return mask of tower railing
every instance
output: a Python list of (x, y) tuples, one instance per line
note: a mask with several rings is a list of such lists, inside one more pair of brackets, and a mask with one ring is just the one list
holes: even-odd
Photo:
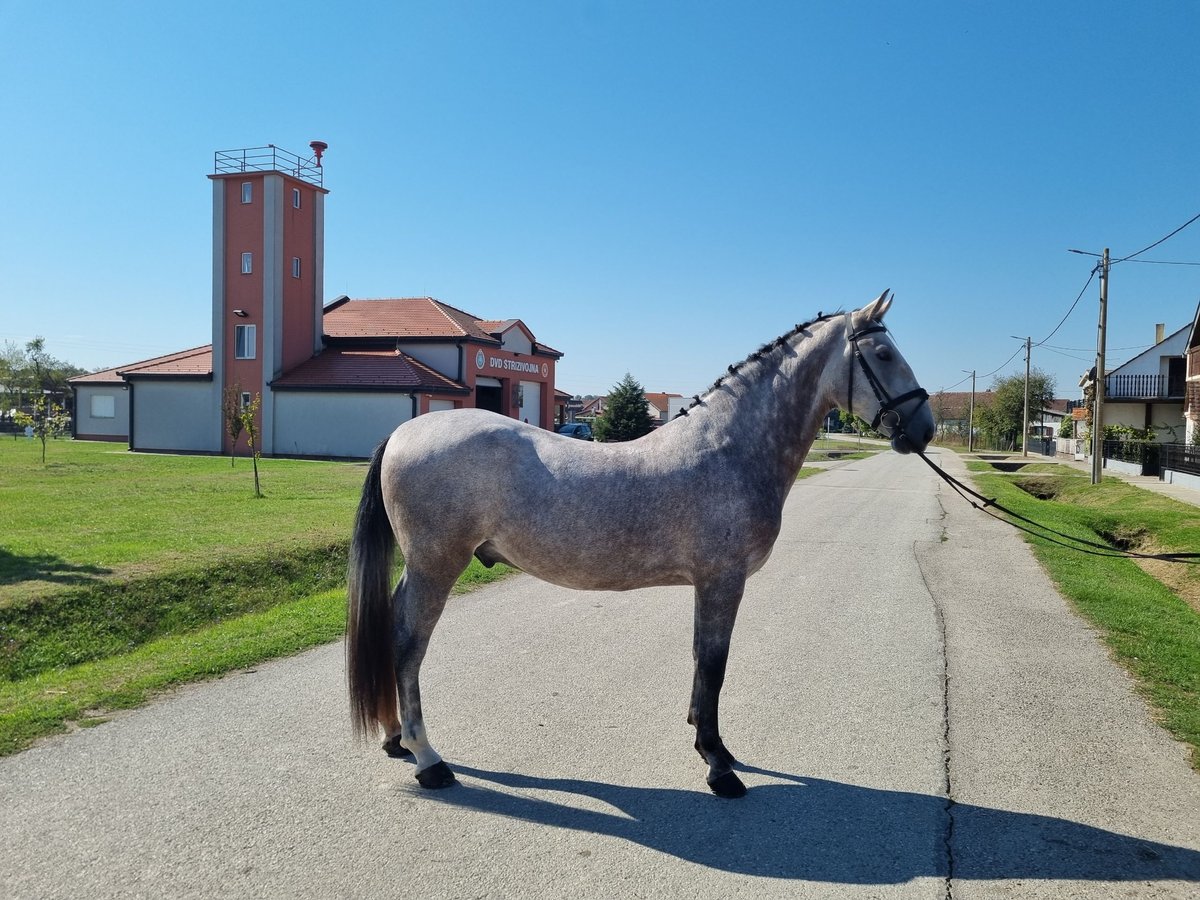
[(285, 174), (319, 187), (323, 187), (323, 168), (317, 164), (315, 157), (304, 159), (295, 154), (272, 145), (267, 146), (221, 151), (215, 151), (214, 170), (217, 175), (273, 171)]

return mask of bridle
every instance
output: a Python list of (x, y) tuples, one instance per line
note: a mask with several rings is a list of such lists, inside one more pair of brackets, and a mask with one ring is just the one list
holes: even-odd
[[(881, 425), (888, 429), (889, 437), (901, 424), (901, 417), (897, 408), (908, 400), (917, 399), (927, 403), (929, 394), (921, 386), (895, 397), (890, 396), (883, 383), (871, 368), (858, 343), (859, 339), (872, 333), (887, 332), (887, 328), (881, 323), (875, 323), (856, 331), (852, 331), (851, 312), (846, 312), (845, 318), (847, 341), (853, 346), (854, 356), (864, 373), (879, 403), (879, 408), (871, 424), (872, 431), (878, 431)], [(848, 405), (847, 411), (853, 414), (854, 379), (855, 365), (851, 360), (849, 376)]]

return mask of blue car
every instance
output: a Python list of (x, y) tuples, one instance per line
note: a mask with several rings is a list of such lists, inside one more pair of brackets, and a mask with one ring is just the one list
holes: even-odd
[(589, 424), (584, 422), (567, 423), (558, 429), (559, 434), (583, 440), (593, 440), (592, 430)]

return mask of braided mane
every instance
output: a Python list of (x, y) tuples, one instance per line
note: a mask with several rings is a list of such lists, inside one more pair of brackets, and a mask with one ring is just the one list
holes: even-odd
[(742, 360), (728, 366), (726, 372), (717, 378), (712, 385), (701, 394), (694, 395), (692, 404), (680, 411), (679, 415), (687, 415), (689, 410), (703, 403), (703, 398), (717, 390), (732, 377), (736, 376), (749, 364), (760, 361), (765, 357), (784, 346), (796, 335), (804, 331), (813, 325), (835, 318), (843, 313), (825, 314), (818, 310), (817, 316), (810, 321), (798, 324), (788, 332), (763, 345)]

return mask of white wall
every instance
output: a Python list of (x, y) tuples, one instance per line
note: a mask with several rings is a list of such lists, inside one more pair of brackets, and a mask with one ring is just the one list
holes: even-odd
[(1176, 332), (1157, 344), (1115, 369), (1109, 369), (1109, 377), (1115, 374), (1124, 375), (1156, 375), (1168, 376), (1169, 358), (1181, 356), (1185, 352), (1189, 335), (1187, 328)]
[(137, 380), (131, 383), (133, 433), (130, 446), (136, 450), (183, 450), (209, 452), (221, 452), (221, 435), (213, 423), (219, 420), (218, 411), (214, 411), (211, 384), (208, 380), (185, 381), (155, 380)]
[(502, 335), (501, 342), (502, 349), (509, 352), (526, 355), (532, 354), (532, 343), (519, 326), (514, 326)]
[[(129, 392), (121, 385), (92, 385), (76, 387), (75, 433), (82, 438), (95, 437), (128, 439), (129, 427)], [(106, 396), (112, 399), (114, 417), (92, 417), (93, 398)]]
[(369, 457), (379, 443), (399, 425), (412, 417), (412, 396), (407, 393), (289, 391), (274, 391), (275, 410), (274, 421), (274, 453), (278, 455), (349, 457)]
[[(1151, 424), (1155, 427), (1154, 440), (1161, 443), (1170, 443), (1173, 439), (1170, 432), (1158, 426), (1169, 425), (1176, 429), (1175, 441), (1184, 441), (1184, 422), (1181, 402), (1155, 402), (1152, 407)], [(1103, 407), (1103, 421), (1106, 426), (1117, 425), (1125, 425), (1140, 430), (1145, 427), (1146, 415), (1146, 403), (1126, 403), (1106, 400)]]
[(458, 379), (459, 351), (455, 345), (439, 343), (435, 344), (415, 343), (400, 345), (400, 350), (408, 355), (452, 379)]

